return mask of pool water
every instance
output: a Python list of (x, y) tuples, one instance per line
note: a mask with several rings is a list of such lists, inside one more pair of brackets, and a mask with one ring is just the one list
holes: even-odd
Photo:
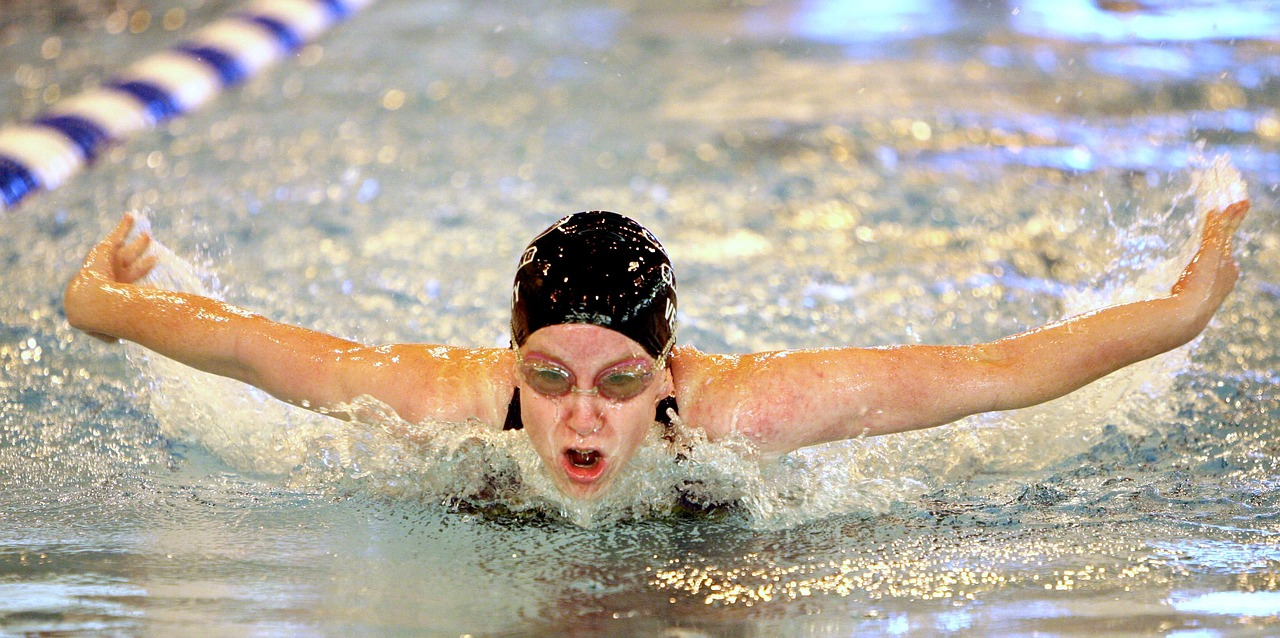
[[(1280, 176), (1280, 18), (1267, 3), (908, 2), (873, 8), (831, 0), (760, 3), (380, 1), (285, 62), (192, 114), (111, 149), (84, 173), (4, 214), (0, 265), (0, 633), (544, 635), (1274, 635), (1280, 620), (1279, 379), (1274, 317), (1280, 314), (1276, 189)], [(541, 489), (526, 443), (475, 424), (433, 424), (441, 434), (420, 447), (395, 436), (404, 425), (367, 403), (354, 426), (280, 405), (257, 392), (73, 332), (62, 317), (60, 294), (87, 249), (127, 210), (143, 213), (167, 249), (156, 283), (211, 292), (268, 316), (370, 343), (420, 341), (476, 346), (506, 345), (510, 275), (527, 239), (563, 214), (586, 209), (621, 210), (651, 227), (670, 249), (681, 287), (679, 340), (709, 351), (981, 341), (1167, 289), (1194, 248), (1197, 169), (1237, 168), (1255, 204), (1237, 247), (1244, 277), (1201, 339), (1046, 405), (918, 433), (833, 444), (763, 463), (739, 442), (694, 445), (700, 463), (677, 467), (651, 454), (606, 507), (584, 510)], [(22, 121), (235, 7), (227, 2), (10, 2), (0, 14), (0, 112), (4, 122)], [(655, 495), (689, 475), (738, 505), (711, 516), (684, 516)], [(479, 487), (516, 471), (527, 479), (518, 493), (487, 494)]]

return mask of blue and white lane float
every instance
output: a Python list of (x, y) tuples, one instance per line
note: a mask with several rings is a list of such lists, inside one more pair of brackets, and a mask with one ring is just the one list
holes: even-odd
[(227, 88), (240, 83), (322, 34), (330, 27), (371, 4), (373, 0), (256, 0), (193, 33), (173, 47), (138, 61), (96, 88), (60, 101), (31, 121), (0, 128), (0, 212), (12, 209), (26, 197), (38, 191), (55, 189), (96, 158), (105, 147), (199, 107)]

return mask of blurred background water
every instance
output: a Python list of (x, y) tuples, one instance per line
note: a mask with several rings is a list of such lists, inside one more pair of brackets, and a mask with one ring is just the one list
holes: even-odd
[[(1280, 14), (1271, 2), (837, 2), (471, 2), (383, 0), (287, 61), (197, 112), (115, 147), (68, 184), (4, 214), (0, 250), (0, 633), (565, 635), (1132, 634), (1271, 635), (1280, 610), (1276, 484), (1278, 239), (1274, 212), (1280, 173)], [(252, 391), (170, 367), (135, 349), (108, 347), (66, 327), (60, 293), (89, 246), (127, 210), (143, 211), (175, 257), (165, 263), (170, 283), (206, 288), (265, 315), (370, 343), (404, 341), (505, 346), (510, 274), (530, 236), (569, 211), (602, 208), (628, 213), (652, 228), (670, 249), (681, 285), (680, 341), (711, 351), (989, 340), (1091, 308), (1164, 292), (1188, 256), (1195, 230), (1193, 169), (1225, 153), (1248, 183), (1255, 210), (1240, 231), (1241, 284), (1199, 342), (1044, 406), (925, 432), (807, 449), (772, 467), (728, 470), (748, 492), (738, 510), (716, 517), (642, 516), (584, 528), (557, 516), (507, 516), (458, 511), (448, 493), (477, 453), (450, 448), (430, 455), (275, 404)], [(230, 2), (0, 0), (0, 122), (23, 121), (237, 7)]]

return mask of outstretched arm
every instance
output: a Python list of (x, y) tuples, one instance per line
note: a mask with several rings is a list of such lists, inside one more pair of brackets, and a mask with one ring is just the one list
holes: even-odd
[(197, 369), (246, 382), (288, 402), (324, 412), (363, 394), (371, 395), (390, 405), (403, 418), (413, 423), (427, 417), (447, 419), (492, 416), (473, 413), (489, 404), (480, 396), (481, 382), (496, 370), (497, 352), (409, 345), (369, 347), (334, 336), (273, 321), (221, 301), (197, 295), (135, 285), (156, 263), (146, 252), (151, 238), (145, 233), (131, 241), (125, 241), (135, 221), (127, 214), (113, 232), (90, 251), (83, 265), (67, 287), (63, 303), (70, 325), (106, 341), (127, 340)]
[[(1246, 200), (1207, 214), (1199, 249), (1167, 296), (1105, 308), (989, 343), (964, 346), (903, 346), (890, 348), (811, 350), (729, 357), (689, 356), (685, 390), (704, 414), (685, 415), (692, 422), (707, 418), (709, 434), (738, 431), (757, 441), (765, 451), (782, 452), (831, 440), (920, 429), (945, 424), (975, 413), (1023, 408), (1060, 397), (1123, 367), (1183, 345), (1199, 335), (1233, 287), (1239, 273), (1231, 253), (1233, 234), (1250, 206)], [(724, 413), (717, 421), (714, 407)]]

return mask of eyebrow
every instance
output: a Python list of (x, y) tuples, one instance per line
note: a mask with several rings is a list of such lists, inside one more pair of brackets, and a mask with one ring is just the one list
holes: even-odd
[[(579, 377), (570, 366), (562, 360), (549, 354), (537, 351), (533, 351), (529, 353), (519, 355), (526, 361), (534, 358), (539, 359), (557, 366)], [(630, 353), (629, 358), (623, 359), (607, 364), (600, 368), (593, 376), (597, 376), (602, 373), (614, 368), (633, 362), (638, 362), (642, 364), (649, 364), (654, 363), (645, 359), (644, 355), (640, 354)]]

